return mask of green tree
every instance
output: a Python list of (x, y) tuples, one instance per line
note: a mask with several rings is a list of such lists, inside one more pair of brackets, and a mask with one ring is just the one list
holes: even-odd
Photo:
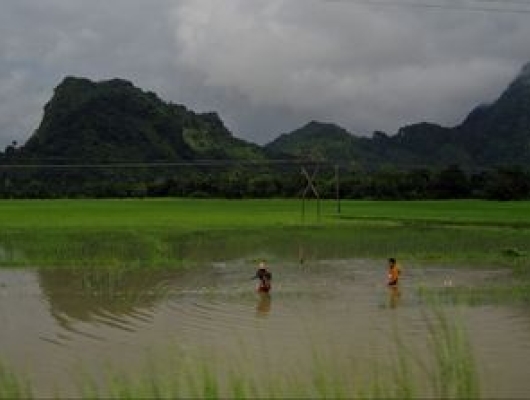
[(436, 197), (446, 199), (465, 198), (471, 193), (470, 182), (468, 177), (464, 171), (457, 165), (451, 165), (437, 174), (434, 180), (433, 185), (434, 193)]

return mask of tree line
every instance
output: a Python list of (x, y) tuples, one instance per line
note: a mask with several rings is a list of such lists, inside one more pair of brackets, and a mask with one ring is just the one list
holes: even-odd
[[(192, 167), (129, 168), (99, 167), (94, 168), (57, 166), (53, 168), (0, 166), (0, 198), (114, 198), (145, 197), (250, 198), (295, 198), (300, 196), (308, 183), (299, 166), (280, 167), (268, 166), (228, 165), (221, 168), (212, 166)], [(500, 167), (495, 169), (470, 172), (455, 165), (436, 170), (425, 168), (402, 170), (390, 167), (370, 171), (351, 167), (340, 167), (337, 174), (332, 165), (322, 165), (312, 181), (322, 198), (336, 198), (338, 189), (340, 197), (346, 199), (402, 200), (439, 199), (455, 199), (472, 198), (498, 200), (517, 200), (530, 199), (530, 172), (520, 167)], [(310, 176), (317, 166), (313, 165), (308, 171)]]

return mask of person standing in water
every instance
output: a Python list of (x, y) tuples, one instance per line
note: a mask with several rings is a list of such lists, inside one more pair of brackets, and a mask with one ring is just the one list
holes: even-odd
[(259, 263), (259, 267), (253, 279), (260, 279), (256, 289), (258, 293), (269, 293), (271, 289), (271, 283), (272, 275), (267, 268), (264, 261)]
[(389, 266), (388, 269), (388, 280), (387, 285), (389, 288), (390, 293), (389, 294), (389, 302), (390, 308), (396, 308), (400, 296), (400, 292), (398, 286), (399, 274), (400, 276), (400, 270), (398, 266), (395, 258), (389, 258), (388, 261)]
[(398, 282), (400, 273), (400, 270), (398, 266), (395, 258), (389, 258), (388, 261), (389, 266), (388, 271), (388, 286), (391, 287), (397, 287)]

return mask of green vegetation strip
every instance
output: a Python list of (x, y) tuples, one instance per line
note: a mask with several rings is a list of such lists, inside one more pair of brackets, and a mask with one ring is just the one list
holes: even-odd
[(322, 202), (321, 217), (317, 217), (316, 201), (307, 202), (303, 219), (300, 200), (198, 200), (166, 199), (162, 200), (80, 200), (0, 201), (0, 265), (42, 267), (73, 266), (180, 267), (202, 262), (261, 256), (295, 261), (300, 259), (383, 258), (390, 255), (423, 261), (460, 262), (479, 266), (503, 264), (522, 266), (528, 261), (530, 252), (530, 202), (501, 203), (477, 201), (404, 202), (342, 202), (342, 214), (336, 214), (336, 203), (329, 201)]

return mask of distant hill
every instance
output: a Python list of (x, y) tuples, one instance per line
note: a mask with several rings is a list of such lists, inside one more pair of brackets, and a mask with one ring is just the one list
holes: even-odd
[(283, 134), (265, 147), (269, 150), (269, 152), (277, 156), (284, 155), (290, 155), (299, 158), (305, 158), (313, 160), (356, 160), (360, 158), (365, 158), (371, 150), (369, 140), (365, 138), (355, 137), (343, 128), (335, 124), (312, 121), (310, 123), (288, 134)]
[(21, 150), (23, 157), (68, 160), (75, 162), (86, 161), (168, 161), (202, 159), (246, 159), (265, 158), (264, 151), (258, 146), (233, 137), (216, 113), (197, 114), (184, 106), (167, 103), (151, 92), (145, 92), (135, 86), (130, 82), (119, 79), (97, 82), (82, 78), (68, 77), (55, 89), (53, 97), (45, 107), (43, 118), (40, 125)]
[(459, 126), (449, 128), (425, 122), (404, 127), (392, 135), (377, 131), (370, 137), (356, 136), (336, 124), (313, 121), (294, 131), (280, 135), (277, 139), (262, 147), (234, 137), (216, 113), (195, 113), (184, 106), (164, 102), (155, 93), (142, 91), (130, 82), (119, 79), (97, 82), (82, 78), (68, 77), (56, 88), (53, 96), (45, 107), (41, 124), (27, 142), (14, 155), (30, 159), (65, 160), (69, 162), (105, 161), (168, 161), (204, 159), (255, 160), (271, 158), (293, 158), (320, 161), (338, 161), (376, 168), (385, 165), (404, 167), (442, 167), (454, 163), (469, 168), (478, 168), (502, 165), (530, 166), (530, 64), (528, 64), (495, 102), (475, 108)]
[(480, 165), (505, 164), (529, 165), (530, 161), (530, 63), (524, 67), (520, 73), (504, 92), (497, 101), (492, 104), (476, 108), (461, 125), (454, 130), (455, 143), (461, 146), (472, 156), (475, 163)]
[(265, 147), (277, 154), (287, 154), (299, 157), (333, 160), (350, 160), (364, 166), (379, 166), (383, 164), (389, 164), (407, 167), (418, 166), (442, 166), (450, 164), (458, 164), (468, 167), (486, 167), (500, 165), (528, 165), (530, 161), (530, 64), (527, 64), (496, 102), (489, 105), (482, 105), (473, 110), (461, 124), (452, 128), (448, 128), (425, 122), (403, 127), (395, 135), (388, 135), (383, 132), (375, 132), (371, 138), (364, 138), (353, 135), (337, 125), (324, 123), (312, 122), (292, 132), (282, 135)]

